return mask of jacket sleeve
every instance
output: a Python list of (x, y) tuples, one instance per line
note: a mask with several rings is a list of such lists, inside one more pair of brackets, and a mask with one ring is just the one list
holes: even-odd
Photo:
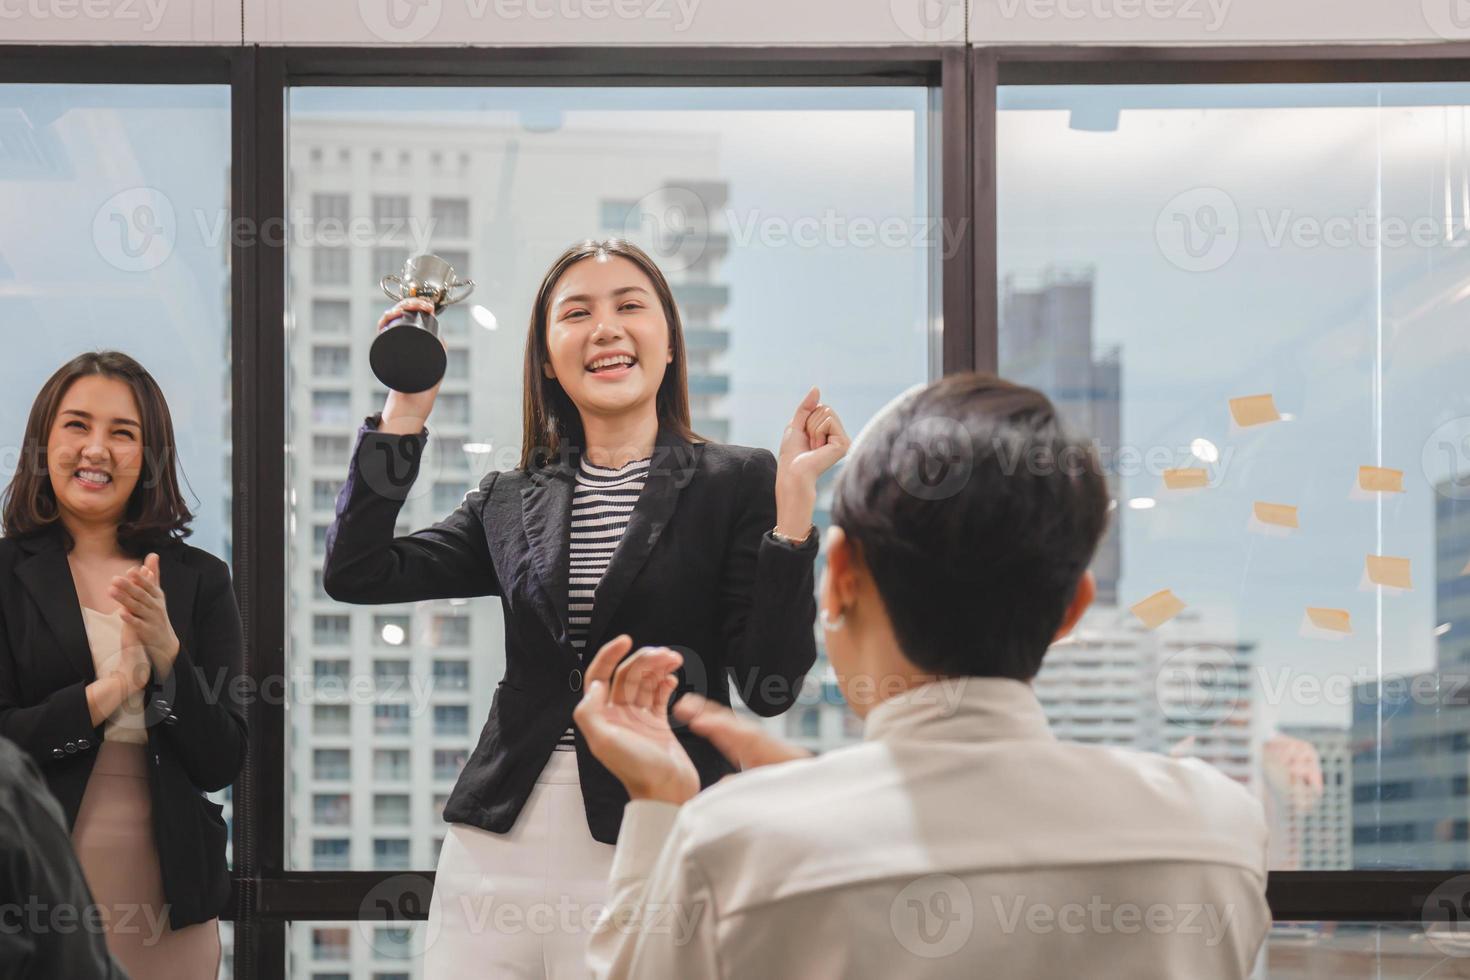
[(500, 591), (486, 541), (482, 514), (498, 473), (489, 473), (452, 514), (432, 526), (402, 537), (394, 534), (397, 517), (417, 475), (429, 434), (401, 435), (379, 432), (372, 419), (359, 430), (359, 437), (346, 480), (337, 499), (335, 520), (327, 535), (323, 586), (328, 595), (339, 601), (366, 604), (400, 603), (430, 599), (498, 595)]
[(747, 459), (741, 470), (736, 519), (731, 531), (721, 589), (721, 607), (730, 668), (736, 687), (745, 703), (760, 716), (775, 716), (792, 706), (816, 657), (815, 626), (814, 565), (819, 543), (815, 532), (798, 546), (780, 542), (770, 533), (776, 522), (775, 492), (776, 458), (762, 448)]
[(687, 850), (687, 812), (670, 804), (636, 800), (627, 806), (610, 873), (608, 902), (588, 940), (588, 965), (595, 980), (636, 980), (647, 977), (689, 978), (722, 976), (717, 954), (718, 913), (707, 878)]
[(160, 689), (149, 706), (163, 714), (161, 730), (174, 749), (194, 785), (207, 792), (218, 791), (233, 783), (244, 763), (248, 742), (247, 722), (242, 702), (243, 640), (242, 625), (227, 566), (219, 561), (216, 567), (203, 575), (196, 608), (191, 647), (181, 646), (167, 679), (154, 681)]
[(0, 612), (0, 735), (12, 740), (43, 766), (62, 758), (69, 758), (62, 747), (77, 740), (96, 741), (99, 737), (92, 723), (86, 696), (87, 681), (78, 681), (56, 690), (34, 705), (23, 705), (17, 665), (2, 612)]

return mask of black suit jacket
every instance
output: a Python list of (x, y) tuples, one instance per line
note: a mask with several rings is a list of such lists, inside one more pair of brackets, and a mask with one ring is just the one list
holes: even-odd
[[(145, 691), (150, 791), (154, 831), (170, 925), (175, 929), (216, 917), (229, 899), (230, 888), (222, 807), (203, 795), (232, 784), (244, 761), (247, 739), (243, 706), (237, 703), (243, 633), (226, 563), (203, 551), (175, 541), (158, 547), (160, 582), (181, 650), (167, 679), (154, 675)], [(50, 531), (33, 536), (0, 539), (0, 732), (35, 758), (66, 816), (69, 828), (74, 825), (104, 730), (91, 724), (84, 688), (97, 679), (80, 605), (61, 535)]]
[(30, 911), (33, 907), (43, 925), (55, 910), (70, 910), (73, 923), (85, 922), (94, 901), (73, 848), (64, 814), (44, 783), (33, 758), (6, 739), (0, 737), (0, 896), (7, 896), (0, 908), (0, 975), (12, 980), (128, 980), (109, 954), (103, 934), (87, 928), (36, 928)]
[[(411, 535), (394, 537), (395, 519), (416, 475), (429, 433), (397, 435), (377, 431), (378, 415), (362, 428), (327, 540), (324, 587), (331, 597), (353, 603), (393, 603), (457, 597), (499, 595), (504, 610), (506, 667), (478, 742), (445, 806), (444, 819), (502, 833), (510, 830), (581, 697), (582, 671), (603, 642), (625, 632), (636, 644), (678, 647), (686, 657), (675, 696), (692, 689), (728, 705), (730, 676), (752, 710), (769, 717), (790, 708), (815, 657), (813, 566), (818, 544), (815, 532), (798, 547), (778, 541), (768, 533), (775, 523), (775, 457), (765, 450), (718, 444), (693, 444), (661, 427), (647, 478), (627, 528), (595, 593), (588, 635), (581, 655), (568, 639), (569, 523), (579, 457), (574, 449), (539, 469), (490, 472), (447, 519)], [(615, 843), (628, 796), (618, 780), (592, 756), (578, 731), (576, 749), (588, 826), (595, 840)], [(706, 787), (734, 768), (710, 743), (675, 726)]]

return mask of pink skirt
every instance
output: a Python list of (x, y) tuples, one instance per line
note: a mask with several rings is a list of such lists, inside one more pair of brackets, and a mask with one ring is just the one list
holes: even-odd
[(152, 829), (146, 745), (104, 740), (87, 784), (72, 834), (73, 844), (105, 932), (109, 951), (130, 976), (150, 980), (214, 980), (220, 970), (221, 946), (217, 918), (175, 931), (169, 927), (157, 852)]

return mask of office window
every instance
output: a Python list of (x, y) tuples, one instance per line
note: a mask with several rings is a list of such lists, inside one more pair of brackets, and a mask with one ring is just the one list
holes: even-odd
[(346, 247), (320, 244), (311, 247), (312, 265), (312, 279), (316, 284), (329, 286), (346, 285), (350, 280), (350, 265), (351, 253)]
[(374, 195), (372, 199), (372, 214), (374, 222), (380, 234), (393, 237), (405, 234), (407, 221), (409, 217), (409, 198), (405, 195)]
[(346, 646), (350, 643), (351, 623), (349, 616), (336, 614), (316, 614), (312, 616), (313, 629), (312, 640), (315, 645), (324, 647), (333, 646)]
[(374, 825), (383, 826), (407, 826), (410, 822), (410, 797), (405, 794), (374, 794)]
[[(1100, 595), (1075, 637), (1050, 652), (1035, 685), (1059, 735), (1203, 758), (1260, 794), (1271, 822), (1274, 869), (1453, 868), (1470, 864), (1470, 842), (1457, 839), (1453, 822), (1465, 809), (1443, 776), (1470, 765), (1470, 717), (1452, 693), (1470, 661), (1470, 504), (1470, 423), (1463, 396), (1466, 203), (1462, 192), (1470, 85), (1214, 85), (1002, 88), (997, 116), (1001, 374), (1050, 392), (1066, 425), (1096, 440), (1115, 502), (1110, 530), (1092, 564)], [(1069, 703), (1064, 695), (1089, 678), (1136, 690), (1139, 700), (1124, 712)], [(1324, 789), (1310, 794), (1283, 774), (1283, 758), (1316, 758)], [(1138, 607), (1167, 589), (1173, 615), (1159, 622)]]
[(468, 751), (463, 749), (435, 749), (433, 753), (433, 775), (436, 780), (451, 780), (456, 779), (468, 757)]
[[(451, 382), (456, 381), (466, 381), (470, 379), (471, 356), (469, 351), (463, 347), (447, 347), (446, 356), (446, 380)], [(441, 335), (449, 335), (444, 320), (441, 316)]]
[(405, 838), (376, 838), (374, 842), (374, 868), (384, 870), (406, 870), (409, 866), (409, 840)]
[(312, 348), (312, 370), (314, 376), (322, 378), (345, 378), (349, 376), (351, 364), (350, 348), (336, 345), (317, 345)]
[(438, 736), (452, 736), (469, 734), (468, 705), (435, 705), (433, 709), (434, 727), (434, 734)]
[(470, 410), (469, 395), (462, 393), (441, 393), (436, 400), (433, 417), (442, 423), (465, 424), (470, 423)]
[(470, 646), (471, 618), (467, 616), (439, 614), (433, 617), (434, 642), (440, 647), (465, 647)]
[(410, 671), (410, 660), (400, 658), (378, 658), (373, 661), (373, 671), (375, 684), (382, 690), (386, 689), (390, 692), (402, 693), (406, 686)]
[(375, 779), (382, 781), (400, 781), (408, 779), (410, 774), (410, 763), (408, 750), (389, 749), (376, 749), (373, 756), (374, 766), (373, 773)]
[(350, 751), (346, 749), (315, 749), (313, 753), (313, 777), (319, 780), (344, 780), (350, 778)]
[[(361, 417), (382, 406), (381, 384), (368, 372), (369, 326), (390, 301), (378, 295), (378, 277), (397, 270), (411, 251), (433, 250), (479, 284), (468, 301), (441, 310), (439, 327), (449, 346), (446, 382), (430, 420), (428, 450), (394, 527), (402, 535), (429, 526), (451, 512), (489, 470), (513, 466), (521, 441), (520, 374), (525, 320), (540, 276), (563, 247), (591, 235), (629, 237), (653, 254), (675, 290), (689, 350), (690, 410), (701, 435), (773, 451), (801, 395), (816, 381), (854, 431), (891, 398), (938, 373), (937, 266), (945, 245), (934, 204), (930, 94), (911, 88), (668, 89), (650, 106), (645, 88), (330, 88), (310, 86), (288, 92), (288, 215), (307, 211), (313, 194), (347, 194), (358, 209), (427, 233), (427, 240), (383, 234), (354, 248), (347, 281), (326, 291), (313, 275), (310, 249), (288, 250), (288, 306), (297, 325), (320, 316), (313, 303), (341, 300), (343, 333), (298, 329), (287, 336), (291, 511), (288, 577), (292, 630), (310, 630), (310, 615), (337, 611), (353, 618), (356, 677), (374, 700), (372, 722), (357, 721), (363, 750), (389, 752), (356, 773), (365, 792), (398, 793), (423, 801), (448, 792), (478, 737), (505, 665), (502, 611), (496, 598), (441, 600), (364, 609), (317, 598), (313, 573), (322, 563), (312, 526), (328, 514), (312, 507), (315, 480), (343, 481)], [(310, 859), (310, 792), (288, 782), (288, 866), (301, 867)], [(313, 375), (313, 345), (349, 347), (349, 380)], [(405, 831), (416, 866), (433, 859), (438, 813)], [(348, 126), (362, 166), (310, 167), (313, 150), (331, 161)], [(561, 128), (522, 139), (524, 108), (558, 110)], [(292, 738), (306, 754), (317, 737), (308, 712), (292, 711)], [(320, 653), (308, 632), (290, 637), (287, 666)], [(373, 835), (364, 833), (351, 852), (359, 870), (374, 866)], [(517, 160), (511, 184), (499, 179), (511, 152)], [(413, 147), (403, 143), (404, 118), (415, 118)], [(317, 393), (335, 389), (352, 398), (322, 400)], [(862, 158), (859, 171), (830, 165)], [(317, 433), (353, 440), (319, 443)], [(373, 659), (401, 661), (387, 672)]]
[(313, 798), (313, 810), (315, 822), (320, 825), (345, 825), (351, 823), (351, 796), (345, 793), (336, 793), (332, 794), (316, 794)]
[(350, 735), (350, 727), (351, 709), (349, 705), (326, 704), (317, 704), (312, 706), (313, 722), (313, 732), (318, 735)]
[(349, 425), (353, 420), (350, 393), (345, 391), (321, 390), (312, 392), (311, 399), (312, 410), (311, 415), (313, 422), (320, 425)]
[(340, 482), (331, 480), (313, 480), (312, 485), (312, 498), (314, 510), (332, 512), (335, 508), (337, 496), (341, 488)]
[(404, 703), (382, 703), (373, 705), (374, 732), (379, 735), (406, 735), (410, 733), (412, 717), (409, 705)]
[(463, 238), (469, 236), (469, 201), (465, 198), (436, 198), (431, 199), (430, 207), (432, 224), (431, 234), (437, 239), (446, 238)]
[(350, 305), (347, 301), (329, 300), (314, 300), (310, 307), (310, 327), (315, 333), (336, 335), (349, 333), (351, 328), (350, 315)]
[(318, 193), (311, 196), (312, 217), (319, 227), (324, 223), (335, 223), (335, 227), (344, 228), (350, 220), (350, 195), (338, 193)]
[(457, 691), (467, 689), (469, 684), (469, 661), (454, 659), (436, 659), (433, 663), (433, 680), (435, 690), (446, 691)]

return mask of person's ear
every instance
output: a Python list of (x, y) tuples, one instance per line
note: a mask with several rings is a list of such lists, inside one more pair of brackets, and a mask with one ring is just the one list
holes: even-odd
[(851, 605), (856, 596), (857, 588), (855, 568), (855, 544), (839, 526), (830, 526), (826, 535), (826, 573), (829, 580), (833, 598), (842, 609)]
[(667, 354), (666, 363), (672, 363), (673, 355), (672, 348), (669, 348)]
[(1096, 593), (1096, 579), (1089, 568), (1080, 578), (1073, 596), (1068, 606), (1062, 622), (1053, 638), (1053, 642), (1060, 640), (1071, 632), (1095, 599)]
[(544, 376), (548, 379), (555, 379), (555, 373), (551, 363), (549, 360), (543, 361), (542, 368)]

